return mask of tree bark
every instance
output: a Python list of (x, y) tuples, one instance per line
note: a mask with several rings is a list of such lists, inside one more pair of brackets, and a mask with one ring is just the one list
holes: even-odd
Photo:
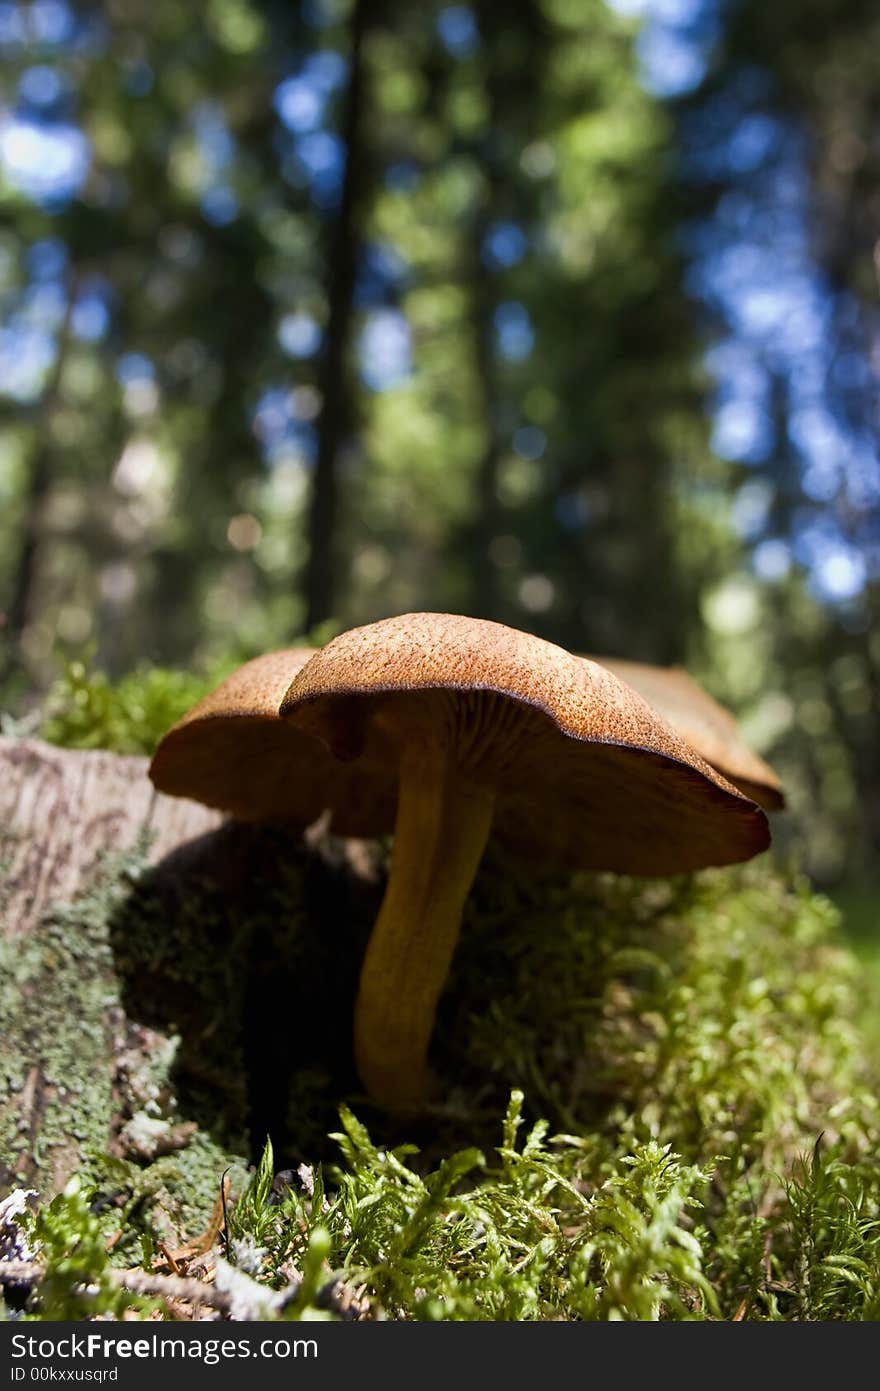
[(35, 586), (45, 507), (53, 481), (51, 427), (53, 413), (60, 396), (70, 340), (72, 316), (79, 285), (79, 275), (74, 271), (69, 278), (64, 316), (59, 331), (55, 358), (39, 402), (39, 417), (35, 426), (35, 440), (25, 498), (20, 548), (11, 597), (5, 618), (6, 653), (0, 661), (0, 683), (10, 676), (22, 656), (22, 640), (31, 616), (33, 591)]
[(342, 131), (345, 148), (345, 167), (341, 195), (330, 238), (327, 271), (329, 311), (318, 375), (318, 388), (323, 402), (318, 424), (318, 446), (308, 518), (309, 555), (304, 578), (307, 632), (333, 615), (338, 583), (336, 541), (338, 514), (338, 462), (341, 449), (354, 427), (353, 387), (348, 364), (361, 237), (360, 220), (363, 188), (365, 184), (364, 153), (365, 69), (363, 51), (373, 0), (355, 0), (351, 20), (350, 72)]
[[(85, 1166), (123, 1158), (141, 1169), (172, 1153), (178, 1175), (168, 1227), (179, 1234), (197, 1207), (210, 1208), (223, 1169), (259, 1155), (270, 1133), (280, 1162), (299, 1162), (334, 1127), (335, 1099), (355, 1086), (349, 1024), (361, 956), (381, 897), (377, 858), (368, 842), (333, 839), (323, 829), (239, 824), (193, 802), (158, 795), (147, 777), (147, 758), (57, 748), (36, 740), (0, 737), (0, 1190), (25, 1185), (49, 1196)], [(327, 1081), (316, 1100), (313, 1085), (317, 1070)]]
[(158, 795), (146, 775), (147, 759), (59, 749), (35, 740), (0, 739), (0, 1021), (0, 1190), (20, 1182), (54, 1193), (80, 1165), (91, 1141), (111, 1145), (112, 1115), (122, 1111), (119, 1089), (120, 1058), (138, 1047), (145, 1058), (167, 1041), (148, 1029), (135, 1029), (124, 1016), (108, 944), (72, 923), (65, 929), (65, 912), (100, 879), (102, 857), (132, 851), (144, 834), (153, 834), (148, 860), (155, 863), (183, 844), (218, 827), (220, 815), (195, 804)]
[(498, 482), (502, 450), (498, 424), (500, 403), (497, 379), (494, 315), (497, 297), (483, 258), (485, 238), (495, 214), (499, 181), (495, 172), (488, 167), (485, 200), (474, 219), (469, 251), (471, 312), (474, 342), (474, 364), (484, 431), (484, 445), (476, 476), (475, 499), (475, 520), (472, 539), (472, 610), (477, 616), (497, 620), (502, 617), (497, 568), (491, 557), (491, 543), (499, 528)]
[(146, 775), (148, 759), (99, 751), (64, 750), (35, 740), (0, 737), (0, 866), (3, 870), (1, 938), (23, 937), (37, 930), (42, 919), (56, 904), (72, 902), (93, 879), (102, 856), (132, 849), (145, 832), (154, 836), (148, 857), (153, 864), (182, 844), (219, 826), (220, 814), (191, 802), (159, 795)]

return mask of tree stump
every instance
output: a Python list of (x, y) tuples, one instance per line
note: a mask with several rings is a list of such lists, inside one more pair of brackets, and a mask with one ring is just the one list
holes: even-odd
[[(98, 1154), (146, 1169), (172, 1156), (194, 1192), (204, 1176), (201, 1211), (214, 1200), (217, 1173), (236, 1156), (243, 1163), (258, 1154), (270, 1129), (295, 1161), (336, 1119), (324, 1103), (352, 1086), (349, 1024), (359, 960), (380, 894), (375, 860), (365, 846), (289, 829), (239, 826), (194, 803), (159, 795), (148, 780), (146, 758), (56, 748), (36, 740), (0, 738), (0, 1194), (20, 1184), (50, 1195)], [(339, 1028), (328, 1032), (326, 1018), (339, 1018)]]
[(190, 801), (166, 797), (156, 791), (147, 776), (148, 759), (105, 752), (61, 749), (36, 740), (0, 737), (0, 865), (3, 869), (2, 936), (8, 939), (32, 934), (53, 904), (73, 901), (93, 879), (101, 856), (130, 849), (152, 832), (149, 859), (154, 863), (183, 843), (219, 827), (221, 815)]
[[(143, 843), (147, 860), (156, 863), (180, 845), (219, 827), (221, 817), (203, 806), (158, 795), (147, 777), (147, 759), (93, 751), (63, 750), (35, 740), (0, 738), (0, 956), (3, 965), (0, 1015), (0, 1188), (19, 1183), (53, 1194), (81, 1164), (88, 1144), (109, 1143), (121, 1056), (133, 1043), (121, 1010), (111, 954), (97, 931), (76, 942), (74, 924), (62, 922), (71, 905), (93, 893), (108, 857), (131, 854)], [(156, 1048), (159, 1039), (143, 1035), (140, 1042), (149, 1051)]]

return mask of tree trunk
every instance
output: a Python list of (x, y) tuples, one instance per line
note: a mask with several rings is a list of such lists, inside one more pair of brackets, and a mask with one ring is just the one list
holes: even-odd
[(474, 342), (474, 363), (484, 434), (483, 452), (477, 469), (475, 495), (475, 520), (469, 544), (472, 549), (472, 612), (478, 616), (496, 621), (502, 617), (497, 568), (491, 556), (491, 543), (499, 528), (498, 482), (502, 449), (498, 426), (500, 404), (497, 380), (494, 316), (496, 295), (483, 259), (485, 237), (494, 217), (498, 182), (493, 172), (488, 169), (485, 200), (474, 220), (469, 251), (471, 312)]
[(317, 384), (323, 401), (318, 426), (318, 448), (308, 518), (309, 555), (305, 574), (306, 628), (308, 632), (333, 615), (338, 584), (336, 539), (338, 506), (338, 460), (341, 449), (354, 427), (353, 388), (348, 363), (361, 236), (360, 227), (362, 194), (365, 183), (364, 147), (365, 72), (363, 46), (373, 0), (355, 0), (351, 20), (350, 72), (342, 132), (345, 148), (345, 169), (340, 200), (330, 239), (326, 277), (329, 311)]
[(96, 751), (64, 750), (36, 740), (0, 738), (0, 865), (4, 872), (0, 938), (24, 937), (38, 930), (40, 922), (54, 905), (71, 902), (91, 884), (103, 856), (132, 850), (142, 835), (151, 834), (153, 839), (147, 858), (154, 864), (182, 844), (221, 825), (220, 814), (192, 802), (159, 794), (146, 776), (147, 758)]
[(0, 682), (9, 677), (22, 658), (22, 640), (31, 616), (32, 600), (37, 574), (38, 553), (42, 537), (43, 515), (52, 483), (52, 453), (51, 430), (53, 412), (60, 397), (64, 370), (70, 341), (71, 321), (79, 284), (79, 276), (75, 271), (69, 278), (64, 316), (59, 331), (55, 359), (39, 402), (33, 450), (23, 510), (22, 536), (12, 592), (5, 620), (6, 652), (0, 663)]

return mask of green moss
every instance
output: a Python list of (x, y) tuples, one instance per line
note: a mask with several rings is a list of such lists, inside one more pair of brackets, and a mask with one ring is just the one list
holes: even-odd
[(90, 669), (84, 661), (70, 661), (47, 694), (39, 734), (50, 742), (73, 748), (101, 748), (123, 753), (151, 753), (166, 730), (233, 667), (235, 662), (226, 662), (201, 675), (154, 667), (140, 667), (114, 683), (102, 672)]
[[(38, 1058), (53, 1077), (75, 1066), (78, 1083), (52, 1102), (61, 1134), (82, 1134), (81, 1182), (102, 1235), (117, 1233), (112, 1260), (130, 1264), (158, 1243), (203, 1229), (227, 1164), (233, 1162), (232, 1234), (269, 1286), (308, 1266), (313, 1287), (287, 1315), (337, 1308), (334, 1279), (357, 1291), (368, 1316), (431, 1318), (868, 1318), (878, 1312), (878, 1108), (857, 1022), (860, 1004), (858, 966), (838, 939), (834, 910), (806, 888), (761, 865), (648, 884), (607, 876), (527, 882), (495, 851), (480, 872), (438, 1024), (433, 1063), (445, 1081), (445, 1100), (417, 1123), (394, 1121), (370, 1109), (351, 1074), (349, 1024), (358, 960), (382, 886), (364, 884), (279, 831), (228, 827), (205, 840), (191, 859), (146, 872), (137, 856), (107, 867), (89, 895), (46, 923), (44, 942), (9, 956), (2, 995), (19, 1056)], [(179, 1148), (156, 1156), (132, 1151), (131, 1120), (146, 1114), (181, 1132)], [(264, 1163), (246, 1195), (242, 1159), (247, 1133), (257, 1153), (270, 1129), (279, 1168), (311, 1167), (273, 1183), (271, 1159)], [(25, 1070), (7, 1057), (7, 1085), (20, 1085)], [(50, 1158), (47, 1138), (36, 1180)]]
[[(112, 1107), (109, 1087), (82, 1103), (95, 1075), (106, 1070), (106, 1060), (111, 1053), (107, 1007), (113, 988), (112, 958), (101, 923), (105, 921), (112, 895), (120, 892), (119, 884), (103, 879), (77, 909), (62, 910), (45, 922), (39, 936), (4, 936), (0, 943), (0, 1089), (13, 1103), (0, 1106), (0, 1150), (16, 1177), (26, 1181), (33, 1166), (52, 1173), (54, 1148), (105, 1141)], [(20, 1096), (28, 1088), (35, 1092), (33, 1129), (28, 1125), (28, 1107), (19, 1110)]]
[[(36, 932), (24, 938), (0, 935), (0, 1153), (3, 1157), (2, 1187), (28, 1183), (50, 1191), (77, 1169), (95, 1192), (106, 1176), (119, 1183), (121, 1158), (133, 1147), (128, 1133), (137, 1117), (148, 1117), (165, 1125), (164, 1145), (175, 1150), (174, 1156), (139, 1154), (144, 1163), (128, 1167), (132, 1196), (141, 1196), (152, 1186), (156, 1200), (154, 1218), (165, 1236), (190, 1233), (204, 1225), (217, 1194), (217, 1173), (235, 1158), (228, 1134), (226, 1146), (184, 1124), (173, 1080), (179, 1041), (172, 1033), (158, 1035), (127, 1015), (123, 1004), (126, 982), (113, 948), (113, 925), (124, 919), (132, 932), (150, 932), (150, 923), (141, 913), (136, 887), (142, 871), (144, 846), (104, 864), (88, 891), (75, 904), (57, 907)], [(141, 1188), (130, 1181), (137, 1172)]]
[(770, 1167), (788, 1162), (797, 1146), (810, 1145), (820, 1130), (863, 1141), (866, 1126), (876, 1123), (876, 1103), (860, 1070), (863, 1042), (858, 1026), (859, 968), (840, 937), (836, 910), (806, 884), (759, 862), (726, 871), (711, 871), (678, 880), (647, 883), (603, 875), (545, 886), (540, 894), (514, 902), (501, 865), (481, 882), (455, 965), (457, 992), (446, 1001), (444, 1037), (457, 1071), (493, 1090), (498, 1108), (511, 1085), (519, 1085), (555, 1127), (583, 1127), (585, 1120), (636, 1140), (671, 1138), (677, 1150), (699, 1164), (722, 1152)]
[(151, 1306), (149, 1302), (129, 1295), (113, 1286), (110, 1279), (111, 1264), (106, 1247), (106, 1235), (90, 1207), (81, 1182), (75, 1178), (28, 1224), (30, 1244), (39, 1250), (47, 1265), (47, 1273), (41, 1289), (42, 1311), (57, 1320), (79, 1320), (92, 1316), (98, 1309), (106, 1317), (121, 1318), (129, 1306), (146, 1313)]

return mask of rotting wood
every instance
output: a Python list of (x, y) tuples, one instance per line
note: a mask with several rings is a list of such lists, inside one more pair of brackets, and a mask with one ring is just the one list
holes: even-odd
[[(333, 1067), (348, 1074), (351, 1040), (311, 1028), (308, 1015), (352, 996), (362, 942), (381, 891), (380, 856), (374, 844), (332, 837), (324, 820), (306, 831), (235, 824), (198, 804), (157, 794), (149, 780), (147, 758), (58, 748), (37, 740), (0, 739), (0, 1195), (17, 1186), (36, 1188), (43, 1199), (58, 1191), (96, 1153), (142, 1166), (173, 1152), (190, 1215), (170, 1211), (164, 1229), (172, 1246), (192, 1237), (196, 1208), (203, 1222), (216, 1193), (216, 1178), (229, 1163), (240, 1164), (268, 1132), (283, 1134), (291, 1068)], [(276, 894), (283, 894), (285, 924), (313, 920), (320, 963), (297, 972), (288, 959), (290, 942), (279, 937)], [(288, 1028), (292, 1009), (301, 1011), (302, 1032)], [(150, 840), (146, 876), (140, 851), (146, 832)]]
[[(81, 962), (81, 978), (72, 979), (63, 1001), (47, 998), (46, 982), (59, 979), (58, 949), (51, 927), (53, 915), (88, 891), (99, 873), (102, 857), (132, 851), (147, 831), (151, 838), (148, 859), (154, 864), (185, 843), (219, 827), (221, 815), (196, 804), (158, 795), (147, 777), (147, 758), (58, 748), (37, 740), (0, 737), (0, 945), (5, 954), (7, 987), (0, 1053), (0, 1190), (24, 1182), (46, 1193), (58, 1191), (79, 1165), (90, 1141), (102, 1138), (110, 1146), (110, 1114), (118, 1114), (118, 1048), (131, 1047), (130, 1030), (114, 995), (115, 983), (106, 962)], [(82, 1075), (74, 1075), (69, 1035), (82, 1028)], [(140, 1029), (137, 1036), (149, 1049), (164, 1042), (160, 1035)], [(20, 982), (11, 971), (26, 959), (30, 963)], [(91, 1135), (81, 1119), (95, 1122)], [(66, 1030), (67, 1046), (58, 1045)]]
[(73, 901), (94, 876), (101, 854), (130, 850), (146, 830), (153, 834), (149, 858), (154, 864), (179, 845), (220, 826), (221, 815), (197, 804), (157, 794), (147, 776), (148, 759), (105, 752), (60, 749), (37, 740), (0, 737), (0, 866), (2, 870), (2, 931), (7, 937), (31, 933), (54, 904)]

